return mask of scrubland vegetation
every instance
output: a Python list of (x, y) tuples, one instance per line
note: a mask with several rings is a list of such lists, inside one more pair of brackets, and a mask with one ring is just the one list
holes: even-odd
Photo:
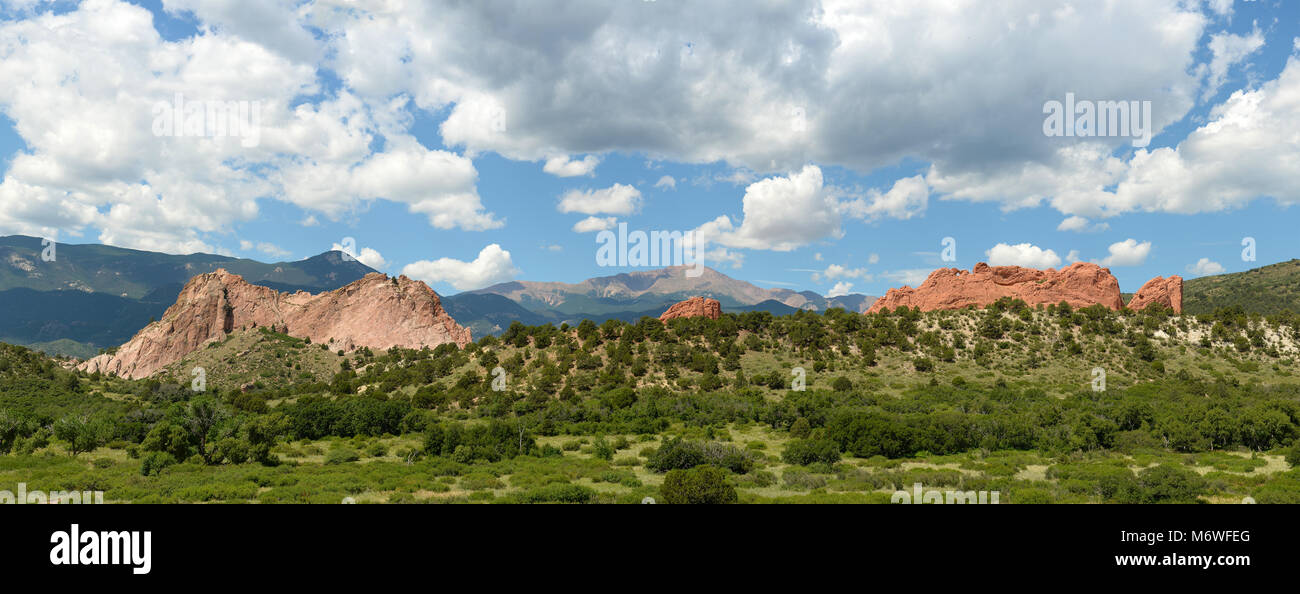
[[(911, 309), (866, 316), (837, 310), (777, 317), (761, 311), (706, 319), (525, 327), (519, 324), (467, 347), (342, 353), (264, 329), (234, 335), (197, 352), (154, 379), (135, 381), (71, 371), (60, 362), (18, 347), (0, 346), (0, 488), (21, 482), (48, 490), (102, 490), (109, 502), (381, 502), (638, 503), (648, 496), (660, 503), (888, 503), (896, 489), (999, 491), (1001, 503), (1053, 503), (1300, 502), (1300, 378), (1296, 377), (1300, 319), (1288, 313), (1262, 318), (1232, 308), (1192, 317), (1155, 309), (1137, 312), (1029, 306), (1006, 299), (985, 309), (922, 313)], [(205, 368), (203, 391), (192, 389), (193, 367)]]

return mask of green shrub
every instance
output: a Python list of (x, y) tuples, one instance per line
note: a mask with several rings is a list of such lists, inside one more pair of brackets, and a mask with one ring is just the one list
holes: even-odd
[(707, 464), (718, 466), (743, 475), (753, 469), (754, 461), (750, 454), (731, 445), (712, 442), (703, 442), (684, 441), (679, 437), (665, 444), (649, 457), (645, 467), (660, 472), (688, 469)]
[(788, 464), (797, 465), (807, 465), (820, 462), (829, 464), (833, 464), (839, 461), (841, 457), (838, 445), (829, 439), (798, 439), (788, 442), (782, 455), (782, 460)]
[(510, 495), (505, 501), (513, 503), (589, 503), (595, 498), (596, 493), (593, 489), (579, 485), (563, 483), (555, 483)]
[(826, 486), (828, 481), (826, 477), (814, 474), (802, 469), (792, 468), (784, 471), (782, 475), (782, 481), (785, 486), (795, 489), (818, 489)]
[(486, 473), (477, 472), (464, 476), (460, 481), (460, 485), (463, 489), (471, 491), (504, 489), (505, 485), (496, 477)]
[(162, 470), (167, 467), (176, 464), (176, 460), (170, 453), (153, 451), (144, 455), (141, 461), (141, 475), (146, 476), (156, 475)]
[(728, 482), (726, 470), (706, 464), (686, 470), (671, 470), (665, 476), (660, 492), (664, 503), (673, 504), (725, 504), (738, 502), (738, 495), (734, 487)]
[(325, 457), (325, 464), (332, 465), (354, 462), (360, 460), (360, 453), (349, 446), (340, 446), (332, 447)]

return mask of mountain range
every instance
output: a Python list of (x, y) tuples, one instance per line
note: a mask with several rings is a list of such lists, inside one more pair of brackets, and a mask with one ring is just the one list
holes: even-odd
[(786, 315), (801, 309), (819, 311), (837, 307), (856, 312), (864, 312), (877, 298), (859, 293), (827, 298), (814, 292), (764, 288), (728, 276), (712, 268), (704, 268), (700, 277), (687, 277), (686, 272), (690, 267), (679, 267), (644, 270), (588, 279), (577, 283), (513, 281), (442, 298), (444, 306), (453, 317), (473, 330), (476, 336), (500, 333), (515, 319), (525, 324), (566, 323), (575, 324), (583, 319), (591, 319), (597, 323), (610, 319), (634, 322), (644, 316), (657, 317), (674, 303), (696, 296), (717, 299), (725, 311), (768, 311), (776, 315)]
[[(303, 291), (318, 293), (335, 290), (377, 271), (335, 250), (299, 261), (268, 263), (214, 254), (175, 255), (92, 244), (56, 244), (52, 260), (42, 259), (43, 239), (26, 236), (0, 236), (0, 341), (82, 359), (125, 342), (152, 320), (159, 319), (191, 278), (223, 268), (251, 283), (285, 292)], [(472, 330), (474, 336), (500, 333), (515, 320), (528, 325), (614, 319), (635, 321), (644, 316), (657, 317), (675, 302), (697, 295), (718, 299), (726, 311), (766, 310), (780, 316), (801, 309), (823, 310), (832, 306), (863, 312), (876, 298), (860, 294), (828, 298), (811, 291), (797, 292), (786, 289), (764, 289), (708, 268), (698, 278), (687, 278), (683, 267), (634, 272), (590, 279), (577, 283), (515, 281), (442, 298), (444, 307), (455, 320)]]
[(86, 358), (101, 349), (120, 345), (173, 304), (184, 284), (194, 276), (224, 268), (247, 279), (251, 283), (287, 292), (302, 290), (315, 293), (336, 289), (376, 271), (339, 252), (327, 252), (301, 261), (270, 263), (205, 253), (174, 255), (93, 244), (56, 244), (50, 258), (43, 258), (44, 247), (40, 238), (21, 236), (0, 237), (0, 328), (0, 341), (27, 346), (50, 353)]
[[(52, 260), (42, 259), (42, 240), (32, 236), (0, 236), (0, 341), (84, 359), (125, 342), (174, 303), (182, 287), (194, 276), (224, 269), (254, 284), (284, 292), (305, 291), (315, 294), (335, 290), (376, 271), (341, 252), (330, 251), (300, 261), (268, 263), (214, 254), (173, 255), (94, 244), (57, 244)], [(577, 323), (583, 319), (636, 321), (643, 316), (657, 317), (675, 303), (696, 296), (717, 299), (726, 313), (759, 310), (782, 316), (801, 310), (822, 311), (833, 308), (865, 313), (878, 298), (859, 294), (828, 297), (809, 291), (763, 288), (706, 267), (699, 277), (687, 277), (685, 267), (672, 267), (591, 278), (577, 283), (512, 281), (441, 298), (446, 312), (476, 337), (503, 332), (515, 320), (527, 325)], [(1271, 314), (1285, 310), (1300, 311), (1300, 259), (1240, 272), (1186, 280), (1183, 301), (1187, 314), (1207, 313), (1219, 307), (1237, 306), (1248, 312)]]

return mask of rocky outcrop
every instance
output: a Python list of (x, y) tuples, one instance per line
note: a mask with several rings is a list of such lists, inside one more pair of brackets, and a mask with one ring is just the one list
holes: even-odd
[(363, 347), (382, 350), (394, 347), (415, 348), (451, 343), (463, 346), (472, 341), (469, 329), (460, 327), (444, 310), (437, 294), (422, 282), (374, 273), (334, 291), (312, 294), (302, 291), (290, 294), (246, 282), (243, 278), (223, 269), (193, 277), (182, 290), (178, 298), (158, 322), (151, 323), (113, 353), (94, 357), (78, 367), (89, 372), (99, 371), (133, 379), (147, 377), (189, 353), (236, 330), (266, 327), (343, 351)]
[(1141, 287), (1129, 302), (1128, 308), (1132, 310), (1140, 310), (1152, 304), (1159, 304), (1171, 308), (1176, 313), (1181, 314), (1183, 310), (1182, 303), (1182, 297), (1183, 279), (1176, 275), (1167, 278), (1161, 277), (1155, 277)]
[(660, 321), (665, 322), (672, 319), (690, 317), (707, 317), (711, 319), (719, 319), (721, 315), (720, 301), (696, 296), (673, 305), (659, 317)]
[(903, 306), (918, 308), (924, 311), (986, 306), (1005, 296), (1020, 299), (1031, 305), (1054, 304), (1064, 301), (1075, 307), (1083, 307), (1099, 304), (1112, 309), (1121, 309), (1123, 305), (1118, 282), (1108, 269), (1089, 263), (1077, 262), (1065, 268), (1040, 270), (1015, 266), (991, 266), (980, 262), (971, 271), (949, 268), (934, 270), (918, 288), (906, 287), (889, 290), (869, 308), (867, 313), (875, 313), (886, 308), (893, 310)]

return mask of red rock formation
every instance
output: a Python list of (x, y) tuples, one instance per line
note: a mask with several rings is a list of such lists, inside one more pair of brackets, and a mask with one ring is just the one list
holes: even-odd
[(1183, 279), (1176, 275), (1167, 278), (1155, 277), (1142, 286), (1129, 302), (1128, 308), (1132, 310), (1140, 310), (1152, 304), (1160, 304), (1173, 309), (1177, 313), (1182, 314), (1182, 293)]
[(471, 341), (470, 329), (460, 327), (442, 308), (438, 295), (424, 283), (403, 277), (391, 278), (375, 272), (337, 290), (314, 295), (302, 291), (291, 294), (248, 283), (241, 278), (222, 269), (193, 277), (183, 288), (175, 304), (168, 309), (161, 320), (145, 327), (112, 355), (99, 355), (78, 367), (89, 372), (99, 371), (133, 379), (147, 377), (211, 341), (219, 340), (237, 329), (268, 327), (336, 349), (350, 350), (364, 346), (382, 351), (395, 346), (415, 348), (451, 343), (463, 346)]
[(1111, 309), (1120, 309), (1123, 305), (1118, 282), (1108, 269), (1089, 263), (1077, 262), (1058, 271), (1054, 269), (1041, 270), (1011, 266), (992, 267), (980, 262), (969, 272), (954, 268), (937, 269), (917, 288), (890, 289), (868, 309), (867, 313), (875, 313), (885, 308), (892, 310), (905, 306), (925, 310), (958, 309), (969, 306), (983, 307), (1003, 297), (1019, 298), (1030, 305), (1054, 304), (1064, 301), (1075, 307), (1083, 307), (1100, 304)]
[(665, 322), (671, 319), (689, 317), (707, 317), (711, 319), (719, 319), (721, 315), (721, 309), (719, 301), (696, 296), (675, 304), (660, 316), (660, 321)]

